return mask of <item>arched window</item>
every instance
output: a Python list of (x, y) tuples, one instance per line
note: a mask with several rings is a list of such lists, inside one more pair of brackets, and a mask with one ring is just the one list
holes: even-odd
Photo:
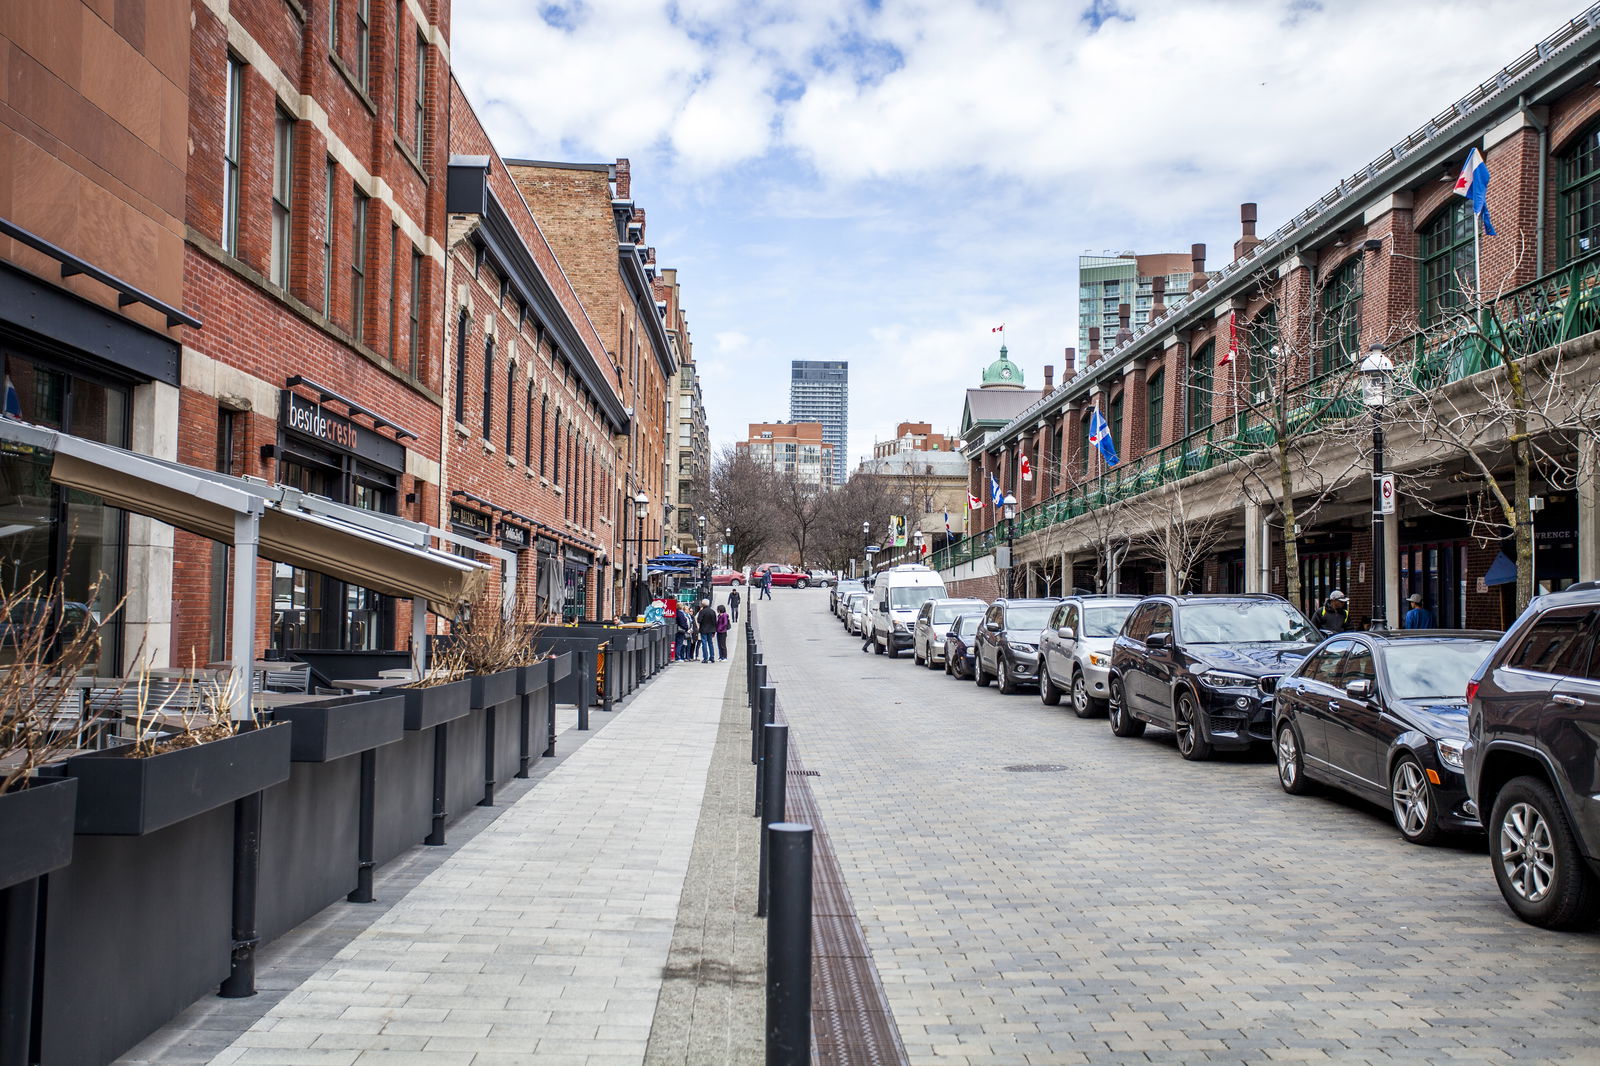
[(1187, 431), (1192, 433), (1208, 427), (1212, 421), (1212, 374), (1215, 351), (1215, 341), (1208, 341), (1190, 358), (1186, 391), (1187, 403)]
[(1343, 365), (1356, 357), (1359, 351), (1361, 322), (1361, 304), (1363, 293), (1363, 272), (1362, 255), (1354, 254), (1327, 278), (1321, 294), (1321, 314), (1314, 373), (1319, 376), (1331, 372), (1335, 366)]
[(1575, 140), (1557, 159), (1558, 223), (1558, 257), (1563, 265), (1585, 257), (1600, 248), (1600, 123), (1596, 123)]
[(1469, 200), (1459, 197), (1450, 197), (1451, 202), (1435, 213), (1419, 232), (1421, 304), (1422, 325), (1433, 325), (1446, 319), (1465, 304), (1465, 293), (1476, 288), (1476, 268), (1474, 250), (1476, 219)]
[(1123, 436), (1123, 421), (1124, 405), (1123, 392), (1119, 390), (1110, 402), (1110, 409), (1108, 419), (1112, 444), (1120, 451), (1125, 448), (1125, 442)]
[(1250, 321), (1245, 340), (1245, 380), (1248, 402), (1263, 403), (1273, 378), (1281, 376), (1281, 368), (1275, 365), (1282, 357), (1277, 311), (1275, 305), (1269, 304)]
[(1157, 450), (1162, 444), (1164, 425), (1164, 395), (1165, 385), (1163, 372), (1159, 368), (1147, 378), (1146, 391), (1146, 408), (1147, 450)]
[(455, 390), (455, 420), (464, 425), (466, 396), (465, 383), (467, 367), (467, 335), (469, 324), (468, 311), (464, 307), (459, 313), (457, 326), (456, 341)]

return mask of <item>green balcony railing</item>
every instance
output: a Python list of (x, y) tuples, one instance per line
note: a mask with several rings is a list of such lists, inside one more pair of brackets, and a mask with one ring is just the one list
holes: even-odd
[[(1401, 368), (1412, 388), (1434, 389), (1500, 364), (1502, 351), (1518, 358), (1600, 330), (1600, 251), (1487, 302), (1479, 311), (1420, 331), (1389, 348), (1396, 355), (1409, 351), (1410, 359)], [(1275, 445), (1278, 419), (1253, 410), (1220, 420), (1164, 447), (1131, 459), (1018, 513), (1013, 536), (1019, 538), (1076, 518), (1093, 509), (1114, 504)], [(1361, 404), (1354, 375), (1344, 368), (1303, 382), (1290, 392), (1286, 423), (1291, 436), (1310, 433), (1360, 412)], [(1004, 521), (932, 555), (930, 566), (942, 570), (986, 556), (1006, 537)]]

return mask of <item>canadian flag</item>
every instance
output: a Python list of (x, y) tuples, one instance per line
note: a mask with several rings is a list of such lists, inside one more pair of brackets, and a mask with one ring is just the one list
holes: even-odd
[(929, 553), (930, 547), (925, 539), (919, 546), (919, 553), (921, 556), (925, 556)]
[(1219, 362), (1219, 366), (1225, 366), (1234, 361), (1238, 351), (1238, 335), (1236, 317), (1235, 313), (1230, 312), (1229, 341), (1227, 349), (1223, 357)]
[(969, 510), (973, 511), (981, 509), (983, 505), (979, 497), (969, 493)]
[(1031, 481), (1031, 467), (1027, 455), (1023, 454), (1020, 459), (1019, 471), (1023, 481)]
[(1005, 328), (1004, 324), (1001, 325), (993, 328), (991, 330), (992, 333), (1003, 333)]

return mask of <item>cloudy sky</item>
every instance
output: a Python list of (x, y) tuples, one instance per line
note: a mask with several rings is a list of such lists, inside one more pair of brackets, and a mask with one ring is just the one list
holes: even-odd
[(956, 430), (964, 389), (995, 356), (999, 323), (1031, 387), (1077, 338), (1076, 256), (1108, 250), (1179, 251), (1205, 241), (1213, 268), (1222, 264), (1238, 234), (1238, 203), (1258, 201), (1263, 235), (1580, 11), (1576, 0), (645, 0), (455, 0), (452, 67), (505, 156), (594, 162), (631, 157), (634, 191), (662, 265), (678, 267), (716, 446), (743, 437), (747, 422), (786, 419), (789, 360), (840, 357), (851, 363), (850, 466), (903, 420)]

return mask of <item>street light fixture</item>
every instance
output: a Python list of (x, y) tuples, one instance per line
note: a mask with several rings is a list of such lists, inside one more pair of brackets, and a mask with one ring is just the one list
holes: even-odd
[(870, 521), (862, 521), (863, 553), (864, 566), (863, 571), (863, 577), (865, 577), (870, 568), (871, 561), (869, 547), (871, 543), (871, 525)]
[(913, 545), (916, 558), (920, 560), (922, 556), (922, 549), (925, 538), (925, 533), (919, 529), (914, 531), (912, 538)]
[(1012, 596), (1013, 574), (1014, 564), (1013, 559), (1015, 532), (1015, 520), (1017, 500), (1014, 495), (1007, 493), (1002, 499), (1003, 516), (1007, 524), (1006, 534), (1007, 556), (1007, 564), (1005, 584), (1005, 594), (1008, 598)]
[(1373, 577), (1371, 596), (1371, 629), (1387, 628), (1386, 582), (1385, 511), (1384, 444), (1383, 409), (1390, 400), (1395, 368), (1382, 343), (1374, 343), (1358, 367), (1362, 400), (1372, 413), (1373, 468), (1372, 473), (1372, 531)]
[(644, 599), (647, 593), (645, 537), (644, 526), (649, 507), (649, 496), (641, 489), (633, 498), (637, 522), (639, 559), (638, 564), (638, 581), (634, 596), (635, 604), (634, 617), (643, 616), (647, 604)]
[(702, 599), (709, 596), (710, 565), (707, 550), (707, 516), (701, 513), (697, 520), (699, 531), (699, 542), (698, 549), (701, 557), (700, 576), (700, 583), (702, 587)]

